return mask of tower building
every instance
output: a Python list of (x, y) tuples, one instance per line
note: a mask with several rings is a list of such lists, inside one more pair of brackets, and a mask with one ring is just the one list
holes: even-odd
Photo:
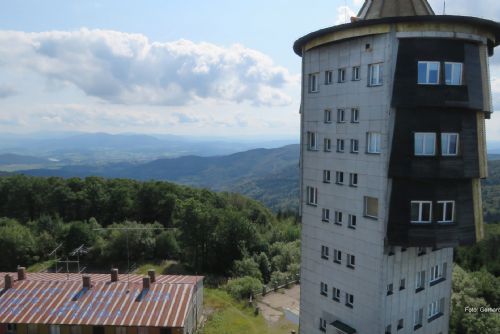
[(472, 17), (436, 15), (426, 0), (366, 0), (357, 17), (350, 23), (334, 26), (308, 34), (295, 42), (294, 50), (302, 59), (301, 150), (301, 195), (302, 239), (300, 333), (368, 334), (389, 333), (446, 334), (449, 326), (453, 247), (477, 242), (483, 235), (480, 182), (487, 174), (485, 123), (492, 111), (488, 58), (500, 41), (500, 23)]

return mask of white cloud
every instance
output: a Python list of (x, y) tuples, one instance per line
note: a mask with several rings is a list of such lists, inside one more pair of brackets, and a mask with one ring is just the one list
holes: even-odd
[(166, 43), (152, 42), (144, 35), (105, 30), (89, 30), (84, 28), (80, 30), (68, 32), (58, 31), (35, 33), (0, 31), (0, 67), (9, 68), (17, 67), (37, 73), (50, 81), (73, 85), (88, 95), (116, 104), (185, 105), (208, 98), (239, 103), (247, 101), (255, 105), (286, 105), (291, 103), (291, 98), (282, 90), (286, 85), (298, 81), (285, 68), (275, 65), (271, 58), (260, 52), (238, 45), (223, 47), (208, 43), (195, 43), (188, 40), (180, 40)]
[(336, 25), (341, 24), (348, 23), (350, 22), (350, 18), (357, 15), (358, 14), (348, 6), (339, 6), (337, 9), (337, 15), (335, 23)]

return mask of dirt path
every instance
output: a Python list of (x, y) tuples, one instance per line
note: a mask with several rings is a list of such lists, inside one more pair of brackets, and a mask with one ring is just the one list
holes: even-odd
[(296, 285), (289, 289), (280, 290), (279, 292), (273, 292), (268, 294), (262, 298), (258, 300), (258, 305), (264, 318), (270, 323), (276, 323), (285, 316), (285, 310), (287, 310), (293, 314), (298, 316), (300, 309), (300, 285)]

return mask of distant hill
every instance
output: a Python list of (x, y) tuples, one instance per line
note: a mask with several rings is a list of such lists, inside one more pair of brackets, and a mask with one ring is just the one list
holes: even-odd
[(42, 164), (50, 162), (50, 160), (45, 158), (41, 158), (32, 156), (28, 156), (9, 153), (5, 153), (7, 154), (0, 154), (0, 165), (7, 165), (28, 164)]
[(298, 193), (299, 171), (298, 167), (299, 155), (299, 145), (295, 144), (273, 149), (255, 149), (228, 155), (211, 157), (189, 156), (165, 159), (159, 159), (145, 163), (116, 163), (96, 166), (88, 165), (65, 166), (51, 169), (35, 169), (22, 172), (29, 175), (38, 176), (48, 176), (75, 177), (98, 176), (110, 178), (127, 178), (139, 180), (164, 180), (199, 187), (205, 187), (213, 190), (237, 192), (259, 200), (275, 210), (297, 209), (298, 205)]

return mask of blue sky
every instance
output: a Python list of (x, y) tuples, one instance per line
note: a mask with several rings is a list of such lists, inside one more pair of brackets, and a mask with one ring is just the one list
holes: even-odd
[[(270, 138), (297, 138), (299, 129), (300, 79), (300, 58), (293, 53), (292, 44), (299, 37), (314, 30), (341, 23), (359, 10), (362, 0), (272, 1), (187, 0), (183, 1), (11, 1), (0, 4), (0, 132), (62, 131), (164, 133), (227, 136), (256, 136)], [(500, 20), (500, 4), (490, 0), (484, 1), (448, 0), (447, 14), (472, 15)], [(492, 61), (492, 86), (496, 96), (500, 94), (500, 70), (496, 56)], [(488, 139), (500, 140), (500, 117), (495, 116), (488, 126)], [(442, 1), (429, 1), (437, 13), (442, 13)]]

